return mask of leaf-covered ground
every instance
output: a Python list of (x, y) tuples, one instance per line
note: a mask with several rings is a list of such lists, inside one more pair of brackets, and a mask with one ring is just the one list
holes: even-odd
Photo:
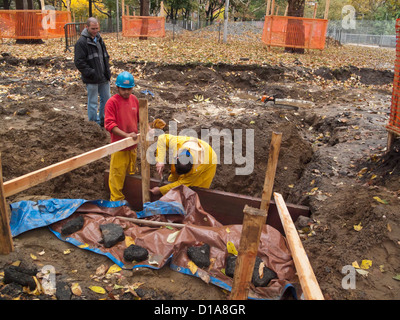
[[(261, 41), (261, 35), (251, 33), (246, 36), (228, 36), (227, 44), (222, 42), (222, 36), (217, 32), (196, 31), (192, 33), (186, 32), (173, 36), (170, 31), (165, 38), (150, 38), (145, 41), (134, 38), (124, 38), (119, 34), (118, 40), (116, 34), (102, 34), (112, 60), (125, 62), (134, 61), (139, 61), (169, 64), (187, 64), (191, 63), (208, 64), (219, 64), (217, 63), (247, 65), (251, 64), (262, 65), (281, 65), (292, 66), (301, 65), (308, 68), (315, 69), (323, 66), (333, 69), (351, 65), (368, 68), (372, 67), (379, 70), (394, 69), (395, 52), (394, 48), (380, 48), (361, 46), (343, 46), (329, 45), (323, 50), (306, 50), (306, 54), (297, 54), (285, 53), (283, 49), (273, 47), (269, 50)], [(46, 57), (61, 57), (73, 59), (73, 50), (65, 52), (65, 39), (46, 40), (46, 44), (33, 46), (27, 45), (13, 45), (14, 40), (4, 40), (1, 50), (8, 52), (18, 59), (34, 59)]]

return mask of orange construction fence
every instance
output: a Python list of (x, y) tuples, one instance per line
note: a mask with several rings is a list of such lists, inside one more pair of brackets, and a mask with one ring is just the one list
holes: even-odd
[(122, 35), (125, 37), (165, 37), (165, 17), (136, 16), (122, 16)]
[(60, 38), (65, 37), (64, 26), (65, 24), (71, 22), (71, 11), (39, 10), (0, 10), (0, 38), (27, 39), (37, 39)]
[(386, 127), (389, 132), (393, 132), (398, 135), (400, 135), (400, 19), (397, 19), (396, 26), (397, 41), (396, 50), (396, 54), (394, 74), (394, 78), (392, 95), (391, 106), (391, 110), (389, 119), (389, 123)]
[(328, 21), (327, 19), (319, 19), (283, 16), (266, 16), (265, 19), (262, 37), (262, 41), (269, 46), (274, 46), (294, 48), (313, 49), (324, 49), (325, 45), (326, 36)]

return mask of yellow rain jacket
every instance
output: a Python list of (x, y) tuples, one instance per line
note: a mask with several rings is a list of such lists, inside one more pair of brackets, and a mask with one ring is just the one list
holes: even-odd
[(217, 155), (208, 143), (196, 138), (184, 136), (176, 136), (168, 134), (163, 134), (158, 137), (157, 146), (157, 153), (156, 162), (164, 164), (171, 161), (166, 161), (172, 156), (174, 160), (180, 152), (185, 149), (188, 150), (193, 158), (193, 165), (191, 171), (185, 174), (179, 175), (176, 173), (174, 164), (171, 165), (171, 173), (167, 180), (173, 183), (160, 187), (160, 191), (164, 195), (171, 189), (179, 185), (194, 186), (205, 188), (209, 188), (216, 173)]

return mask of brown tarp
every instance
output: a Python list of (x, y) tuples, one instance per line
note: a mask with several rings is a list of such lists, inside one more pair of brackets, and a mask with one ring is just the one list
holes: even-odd
[[(160, 214), (145, 219), (182, 223), (186, 226), (180, 229), (175, 228), (138, 226), (132, 222), (118, 218), (118, 216), (125, 217), (137, 218), (137, 214), (126, 206), (115, 208), (100, 207), (92, 203), (87, 202), (80, 207), (68, 218), (51, 225), (51, 227), (61, 239), (68, 241), (82, 248), (106, 255), (123, 268), (145, 267), (160, 268), (167, 264), (171, 257), (170, 266), (176, 271), (189, 274), (200, 278), (207, 282), (215, 284), (230, 290), (233, 280), (224, 274), (225, 262), (229, 254), (227, 250), (227, 242), (229, 241), (239, 248), (242, 225), (222, 225), (212, 216), (203, 210), (197, 195), (193, 190), (184, 186), (180, 186), (171, 190), (158, 201), (181, 203), (186, 212), (184, 216), (177, 214), (168, 215)], [(262, 232), (258, 254), (266, 266), (276, 272), (279, 279), (273, 279), (267, 287), (250, 287), (249, 297), (259, 299), (279, 299), (285, 289), (298, 282), (295, 272), (295, 267), (285, 239), (280, 232), (268, 225), (264, 225)], [(124, 261), (123, 253), (127, 246), (126, 241), (122, 241), (110, 248), (105, 248), (101, 242), (102, 236), (99, 225), (113, 223), (121, 225), (124, 230), (125, 240), (132, 238), (136, 244), (147, 249), (149, 253), (149, 258), (145, 261), (131, 263)], [(188, 264), (190, 260), (187, 255), (187, 248), (194, 245), (199, 245), (206, 243), (210, 246), (210, 266), (206, 269), (200, 269), (193, 275), (190, 270)], [(77, 217), (79, 215), (83, 215), (85, 219), (84, 228), (64, 238), (60, 235), (62, 226), (69, 220)]]

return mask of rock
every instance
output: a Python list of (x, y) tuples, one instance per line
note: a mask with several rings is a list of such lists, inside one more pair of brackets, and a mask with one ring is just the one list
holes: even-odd
[(257, 287), (263, 287), (267, 286), (272, 279), (274, 279), (278, 278), (276, 273), (272, 270), (265, 266), (264, 265), (263, 272), (262, 276), (264, 277), (260, 278), (259, 271), (259, 267), (262, 262), (262, 258), (256, 257), (256, 260), (253, 272), (252, 281), (253, 284)]
[[(260, 278), (259, 271), (259, 267), (262, 262), (261, 258), (257, 256), (256, 259), (252, 277), (252, 283), (257, 287), (264, 287), (268, 285), (271, 280), (277, 278), (277, 274), (272, 270), (265, 266), (264, 265), (263, 272), (263, 276), (264, 277)], [(226, 261), (225, 272), (226, 275), (233, 278), (234, 274), (235, 266), (237, 257), (232, 255), (229, 255)]]
[(124, 250), (124, 252), (123, 256), (124, 260), (131, 262), (134, 261), (143, 261), (147, 259), (148, 257), (148, 250), (140, 246), (136, 245), (130, 245), (129, 247)]
[(117, 243), (124, 240), (125, 238), (124, 232), (122, 227), (121, 226), (117, 224), (109, 223), (110, 224), (101, 225), (100, 227), (103, 237), (103, 245), (107, 248), (109, 248), (113, 246)]
[(82, 228), (84, 224), (84, 220), (83, 216), (80, 216), (71, 220), (70, 220), (64, 224), (61, 230), (61, 233), (63, 236), (71, 234), (78, 231)]
[(32, 270), (27, 268), (19, 267), (11, 265), (11, 266), (6, 267), (4, 270), (4, 283), (8, 284), (9, 283), (15, 283), (19, 284), (23, 286), (29, 286), (30, 290), (34, 290), (36, 287), (36, 283), (33, 277), (37, 272), (37, 270)]
[(187, 248), (187, 254), (190, 259), (200, 268), (207, 268), (210, 264), (210, 246), (207, 244), (205, 244), (201, 246), (194, 246)]
[(229, 255), (226, 261), (225, 272), (226, 275), (233, 278), (234, 274), (235, 266), (237, 257), (233, 255)]
[(72, 292), (68, 284), (69, 283), (67, 283), (63, 281), (57, 281), (56, 286), (56, 296), (57, 300), (71, 300)]

